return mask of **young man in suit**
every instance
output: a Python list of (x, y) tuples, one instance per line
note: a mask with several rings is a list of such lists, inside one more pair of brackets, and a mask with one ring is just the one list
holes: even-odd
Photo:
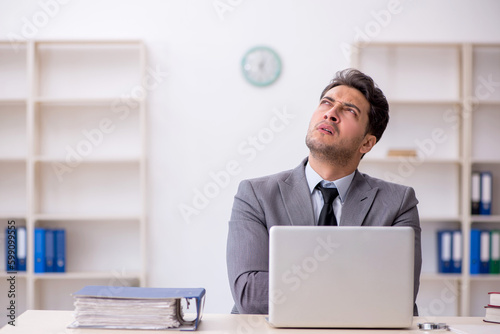
[[(421, 232), (417, 207), (418, 201), (412, 188), (380, 180), (361, 173), (357, 170), (360, 160), (380, 139), (389, 121), (389, 105), (382, 91), (378, 88), (370, 77), (355, 69), (340, 71), (322, 93), (319, 104), (312, 116), (306, 137), (306, 143), (311, 153), (297, 168), (272, 175), (241, 182), (234, 201), (229, 227), (227, 249), (227, 266), (230, 285), (235, 305), (232, 313), (268, 313), (269, 229), (275, 225), (312, 225), (325, 224), (320, 215), (324, 203), (323, 192), (318, 186), (337, 189), (338, 194), (332, 204), (334, 215), (333, 221), (326, 222), (327, 225), (352, 226), (411, 226), (415, 233), (415, 258), (414, 299), (418, 293), (421, 264)], [(419, 314), (415, 303), (414, 314)]]

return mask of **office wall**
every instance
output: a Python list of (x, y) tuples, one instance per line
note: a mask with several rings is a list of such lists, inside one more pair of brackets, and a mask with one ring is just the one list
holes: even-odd
[[(58, 0), (16, 1), (0, 0), (0, 38), (7, 39), (14, 34), (22, 38), (51, 39), (143, 39), (148, 46), (149, 72), (158, 84), (150, 88), (148, 101), (149, 215), (149, 286), (202, 286), (208, 290), (206, 312), (229, 312), (232, 302), (226, 277), (225, 256), (227, 226), (234, 194), (241, 179), (263, 175), (295, 167), (307, 154), (304, 138), (310, 114), (315, 108), (320, 92), (335, 72), (349, 65), (347, 45), (357, 39), (407, 42), (500, 42), (500, 3), (496, 1), (400, 1), (378, 0), (336, 1), (320, 0), (308, 1), (180, 0), (172, 1), (150, 0)], [(274, 48), (282, 58), (283, 71), (277, 82), (266, 88), (253, 87), (243, 80), (240, 65), (242, 57), (249, 48), (263, 44)]]

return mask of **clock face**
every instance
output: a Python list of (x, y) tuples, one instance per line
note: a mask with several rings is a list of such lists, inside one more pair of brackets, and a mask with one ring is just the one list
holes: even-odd
[(244, 56), (242, 60), (242, 70), (247, 81), (256, 86), (266, 86), (272, 84), (279, 77), (281, 70), (281, 62), (279, 56), (270, 48), (261, 46), (250, 49)]

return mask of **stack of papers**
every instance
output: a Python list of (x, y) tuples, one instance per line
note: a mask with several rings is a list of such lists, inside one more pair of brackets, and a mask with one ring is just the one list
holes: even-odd
[[(97, 328), (120, 329), (145, 329), (160, 330), (178, 328), (195, 330), (201, 317), (205, 292), (203, 288), (193, 289), (153, 288), (125, 287), (95, 286), (88, 286), (73, 294), (75, 301), (75, 321), (68, 327), (73, 328)], [(193, 297), (196, 301), (196, 318), (191, 321), (185, 321), (182, 300), (186, 299), (188, 303)]]

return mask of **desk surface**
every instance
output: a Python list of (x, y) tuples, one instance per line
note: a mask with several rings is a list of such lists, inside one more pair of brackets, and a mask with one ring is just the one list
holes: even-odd
[[(73, 322), (73, 311), (50, 311), (28, 310), (16, 319), (16, 326), (6, 325), (0, 330), (0, 334), (64, 334), (139, 334), (174, 333), (178, 331), (134, 331), (128, 330), (66, 329), (68, 325)], [(312, 332), (333, 333), (365, 334), (374, 333), (380, 334), (384, 331), (360, 329), (356, 330), (336, 329), (277, 329), (269, 326), (263, 315), (242, 315), (220, 314), (204, 314), (197, 332), (228, 334), (234, 333), (243, 334), (281, 333), (303, 334)], [(481, 317), (415, 317), (412, 328), (405, 330), (390, 330), (390, 334), (409, 333), (433, 333), (417, 330), (417, 324), (423, 322), (443, 322), (449, 325), (465, 326), (472, 325), (482, 326), (479, 333), (500, 332), (500, 325), (484, 323)], [(471, 334), (476, 333), (471, 330)]]

